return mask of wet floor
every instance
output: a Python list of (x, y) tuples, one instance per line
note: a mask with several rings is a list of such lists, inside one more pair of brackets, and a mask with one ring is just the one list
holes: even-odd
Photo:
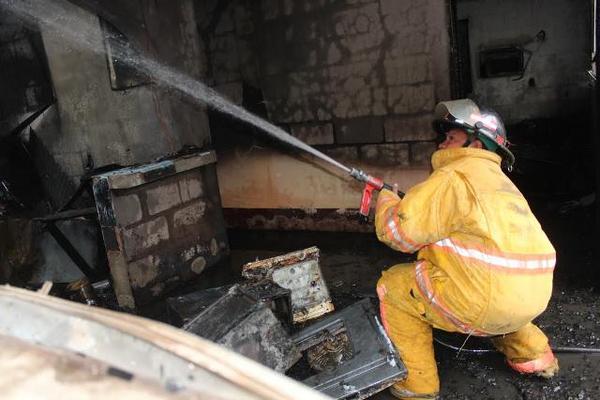
[[(320, 265), (335, 305), (339, 309), (367, 296), (375, 297), (374, 288), (381, 271), (395, 264), (412, 260), (411, 256), (400, 254), (378, 243), (372, 234), (359, 234), (296, 232), (263, 232), (231, 231), (229, 235), (232, 249), (229, 271), (223, 270), (212, 279), (230, 280), (232, 276), (240, 276), (239, 269), (243, 263), (273, 256), (315, 245), (321, 249)], [(465, 352), (458, 353), (436, 343), (436, 355), (442, 388), (442, 399), (600, 399), (600, 354), (558, 354), (561, 370), (558, 376), (550, 380), (521, 376), (515, 373), (506, 366), (501, 355), (494, 353), (477, 354)], [(593, 280), (595, 274), (580, 274), (583, 263), (590, 262), (590, 255), (572, 246), (563, 255), (564, 264), (557, 267), (554, 293), (547, 311), (535, 321), (548, 335), (553, 346), (568, 347), (600, 348), (600, 297), (594, 288), (598, 282)], [(489, 348), (489, 343), (471, 340), (466, 347)], [(392, 398), (386, 391), (371, 397), (380, 400)], [(569, 270), (566, 264), (569, 259), (579, 263), (579, 267)], [(463, 337), (443, 337), (460, 346)], [(572, 276), (577, 274), (581, 279)]]
[[(195, 289), (214, 287), (241, 280), (241, 267), (244, 263), (275, 256), (313, 246), (319, 247), (321, 268), (336, 308), (341, 309), (365, 297), (375, 297), (374, 289), (382, 271), (395, 264), (412, 261), (414, 257), (393, 251), (377, 241), (374, 234), (360, 234), (311, 232), (237, 231), (233, 230), (228, 232), (232, 254), (227, 261), (218, 267), (205, 272)], [(594, 226), (589, 223), (594, 217), (589, 209), (563, 215), (542, 208), (535, 211), (557, 250), (558, 260), (554, 276), (554, 292), (548, 308), (535, 322), (548, 336), (553, 347), (600, 348), (600, 273), (594, 260), (595, 243)], [(436, 356), (441, 383), (442, 399), (516, 399), (529, 400), (562, 399), (600, 399), (600, 354), (570, 353), (558, 353), (561, 371), (558, 376), (550, 380), (521, 376), (509, 369), (500, 354), (457, 352), (435, 343)], [(471, 338), (464, 348), (489, 349), (491, 345), (483, 339)], [(435, 336), (460, 348), (465, 337), (448, 336), (438, 331)], [(371, 397), (378, 400), (393, 399), (386, 391)]]

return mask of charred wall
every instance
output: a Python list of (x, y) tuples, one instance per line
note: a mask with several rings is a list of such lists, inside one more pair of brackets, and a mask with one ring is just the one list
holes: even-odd
[[(432, 111), (437, 101), (449, 97), (449, 54), (445, 3), (437, 1), (379, 0), (280, 1), (274, 0), (260, 2), (234, 0), (223, 2), (202, 2), (206, 9), (198, 8), (198, 24), (207, 45), (209, 77), (215, 87), (235, 102), (246, 105), (253, 100), (247, 87), (260, 91), (259, 99), (254, 101), (262, 106), (263, 115), (298, 138), (341, 161), (375, 171), (407, 188), (424, 178), (429, 168), (429, 158), (435, 147), (435, 135), (431, 128)], [(268, 151), (274, 144), (244, 139), (250, 132), (242, 127), (227, 125), (221, 122), (211, 125), (214, 135), (229, 135), (229, 140), (221, 140), (219, 173), (224, 206), (230, 208), (264, 208), (329, 209), (356, 208), (360, 197), (359, 189), (326, 169), (298, 160), (294, 152)], [(261, 200), (255, 199), (251, 188), (269, 193)]]
[[(194, 79), (204, 80), (206, 75), (205, 55), (195, 22), (194, 2), (190, 0), (117, 2), (99, 0), (81, 1), (52, 0), (47, 2), (0, 2), (0, 10), (10, 16), (8, 24), (0, 23), (0, 62), (2, 66), (0, 110), (3, 124), (7, 115), (21, 117), (46, 104), (44, 94), (49, 94), (53, 105), (13, 135), (15, 144), (23, 153), (6, 160), (7, 146), (0, 147), (0, 167), (20, 171), (22, 163), (34, 164), (41, 180), (34, 179), (22, 173), (16, 179), (21, 185), (44, 189), (43, 199), (37, 198), (39, 208), (30, 201), (22, 211), (24, 223), (60, 211), (75, 192), (82, 178), (131, 164), (146, 164), (176, 152), (186, 145), (188, 154), (210, 146), (208, 118), (204, 107), (172, 89), (165, 78), (167, 72), (176, 71)], [(1, 236), (5, 243), (0, 250), (2, 256), (8, 255), (25, 265), (28, 273), (24, 280), (33, 285), (46, 279), (56, 282), (70, 281), (81, 275), (65, 252), (65, 248), (47, 234), (36, 231), (26, 237), (36, 244), (28, 247), (19, 235), (20, 219), (13, 223), (17, 213), (4, 213), (4, 196), (0, 196)], [(216, 174), (213, 166), (202, 177), (202, 195), (211, 201), (205, 208), (184, 197), (185, 189), (182, 184), (181, 207), (168, 215), (187, 227), (177, 226), (161, 244), (174, 251), (196, 239), (195, 233), (217, 232), (214, 248), (197, 250), (208, 251), (206, 266), (210, 266), (227, 241), (221, 210)], [(96, 257), (97, 240), (96, 221), (90, 222), (91, 229), (70, 229), (71, 221), (57, 223), (68, 240), (91, 266), (106, 262), (105, 257)], [(132, 48), (131, 59), (117, 60), (111, 55), (111, 43), (116, 37)], [(155, 68), (136, 75), (134, 66), (127, 71), (124, 64), (139, 65), (138, 56), (147, 58)], [(83, 190), (79, 200), (69, 206), (83, 209), (94, 205), (93, 194)], [(184, 263), (176, 258), (163, 259), (160, 267), (168, 271)], [(12, 266), (2, 262), (0, 266), (0, 281), (11, 279)], [(21, 246), (35, 254), (34, 260), (25, 259)], [(140, 228), (140, 235), (149, 234)], [(199, 259), (194, 266), (199, 271)]]
[[(67, 199), (80, 177), (93, 168), (111, 164), (127, 165), (149, 161), (167, 153), (175, 152), (185, 145), (208, 146), (210, 142), (208, 120), (204, 108), (185, 99), (165, 86), (158, 86), (151, 77), (137, 84), (122, 88), (114, 88), (107, 55), (106, 22), (114, 27), (142, 57), (148, 57), (197, 79), (204, 79), (205, 63), (201, 41), (196, 30), (193, 1), (182, 0), (166, 4), (147, 1), (126, 4), (102, 1), (82, 2), (83, 8), (65, 1), (53, 2), (62, 14), (69, 33), (65, 33), (60, 26), (41, 24), (41, 34), (57, 101), (56, 106), (42, 117), (34, 131), (37, 154), (46, 155), (39, 158), (39, 170), (49, 171), (48, 178), (57, 180), (48, 188), (56, 206)], [(160, 68), (151, 73), (161, 74)]]
[(2, 73), (2, 79), (0, 79), (0, 116), (0, 137), (5, 138), (27, 115), (52, 102), (53, 98), (52, 87), (49, 79), (46, 56), (44, 50), (40, 33), (31, 27), (24, 24), (4, 9), (0, 9), (0, 69)]
[[(11, 195), (3, 191), (0, 197), (0, 215), (20, 209), (21, 204), (34, 205), (40, 198), (39, 181), (31, 164), (31, 160), (17, 136), (20, 126), (39, 111), (53, 102), (53, 91), (49, 75), (46, 58), (40, 33), (31, 26), (23, 24), (20, 20), (0, 7), (0, 159), (0, 179), (7, 187)], [(14, 199), (6, 199), (14, 195)]]
[(226, 2), (228, 6), (205, 10), (199, 20), (208, 41), (211, 76), (217, 88), (239, 103), (243, 100), (243, 83), (261, 89), (269, 120), (288, 128), (294, 135), (310, 144), (340, 148), (351, 157), (373, 161), (386, 154), (394, 154), (394, 162), (402, 166), (421, 165), (421, 154), (432, 148), (424, 146), (433, 139), (430, 127), (431, 113), (436, 101), (449, 96), (446, 14), (444, 5), (433, 1), (414, 2), (406, 1), (272, 1), (254, 2), (237, 0)]

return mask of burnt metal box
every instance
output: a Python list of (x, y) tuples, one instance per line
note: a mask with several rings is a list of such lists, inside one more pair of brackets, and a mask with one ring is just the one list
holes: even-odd
[(207, 294), (206, 300), (213, 298), (219, 291), (223, 294), (193, 318), (184, 324), (183, 329), (208, 339), (280, 372), (286, 371), (301, 358), (301, 354), (293, 341), (270, 307), (268, 301), (257, 300), (255, 295), (243, 289), (241, 285), (237, 284), (232, 286), (223, 293), (222, 288)]
[(406, 376), (407, 371), (396, 350), (386, 333), (379, 319), (377, 309), (370, 299), (364, 299), (300, 331), (293, 337), (298, 348), (305, 353), (307, 361), (314, 373), (301, 381), (307, 385), (327, 395), (337, 399), (364, 399), (392, 385)]
[(132, 310), (137, 306), (147, 303), (182, 283), (194, 279), (206, 269), (220, 261), (229, 251), (215, 168), (216, 158), (214, 152), (208, 151), (138, 166), (119, 169), (94, 176), (92, 180), (94, 196), (117, 300), (121, 307)]
[[(195, 291), (187, 294), (171, 297), (166, 300), (167, 306), (167, 311), (169, 322), (174, 325), (180, 327), (186, 324), (228, 292), (235, 284)], [(265, 280), (257, 282), (248, 281), (236, 284), (245, 295), (256, 301), (261, 301), (268, 305), (281, 322), (291, 327), (292, 318), (291, 314), (290, 291), (281, 287), (273, 282)]]
[(322, 275), (319, 264), (319, 248), (311, 247), (306, 249), (263, 260), (247, 263), (242, 268), (242, 274), (246, 279), (259, 280), (268, 279), (282, 287), (291, 290), (291, 304), (294, 323), (299, 323), (316, 318), (334, 310), (334, 307), (329, 292)]
[(175, 326), (181, 327), (186, 324), (220, 298), (227, 293), (227, 291), (234, 285), (227, 285), (218, 287), (205, 289), (182, 295), (166, 298), (167, 310), (167, 315), (169, 323)]

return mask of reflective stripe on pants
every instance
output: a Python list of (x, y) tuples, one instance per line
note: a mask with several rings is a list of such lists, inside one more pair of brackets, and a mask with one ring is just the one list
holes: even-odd
[(432, 326), (454, 332), (454, 327), (435, 314), (425, 303), (421, 298), (416, 287), (414, 264), (402, 264), (393, 267), (384, 272), (377, 285), (377, 291), (380, 301), (380, 310), (382, 322), (387, 333), (397, 349), (408, 371), (407, 379), (393, 386), (400, 390), (407, 390), (414, 393), (435, 394), (439, 392), (439, 381), (433, 348), (432, 335)]
[[(382, 322), (387, 333), (397, 349), (408, 371), (407, 380), (393, 385), (399, 389), (405, 389), (415, 393), (434, 394), (439, 392), (439, 381), (433, 349), (432, 327), (450, 332), (461, 332), (460, 328), (439, 313), (419, 292), (416, 279), (415, 264), (399, 264), (384, 272), (377, 285), (377, 291), (380, 301), (380, 310)], [(527, 364), (544, 356), (548, 343), (546, 336), (535, 325), (528, 323), (516, 332), (492, 338), (494, 345), (506, 355), (511, 366), (523, 369), (541, 366), (538, 362)]]
[(533, 373), (541, 371), (545, 369), (553, 363), (554, 356), (549, 346), (547, 337), (539, 328), (532, 323), (528, 323), (516, 332), (492, 338), (493, 345), (506, 356), (508, 364), (516, 371), (522, 373)]

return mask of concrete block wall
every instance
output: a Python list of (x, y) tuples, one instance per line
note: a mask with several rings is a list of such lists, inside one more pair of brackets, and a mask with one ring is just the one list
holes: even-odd
[(128, 309), (147, 303), (183, 282), (193, 279), (207, 268), (217, 263), (228, 251), (228, 246), (216, 177), (214, 152), (207, 152), (185, 159), (172, 160), (121, 170), (94, 177), (94, 191), (110, 267), (119, 305)]
[(348, 146), (355, 146), (356, 159), (377, 165), (422, 166), (423, 160), (430, 156), (434, 137), (430, 123), (435, 102), (449, 97), (449, 54), (445, 3), (435, 0), (316, 0), (304, 1), (282, 0), (231, 0), (226, 7), (215, 2), (203, 2), (204, 8), (197, 15), (198, 23), (208, 45), (209, 75), (217, 89), (245, 83), (261, 89), (270, 120), (282, 126), (300, 139), (334, 154), (341, 148), (349, 155)]

